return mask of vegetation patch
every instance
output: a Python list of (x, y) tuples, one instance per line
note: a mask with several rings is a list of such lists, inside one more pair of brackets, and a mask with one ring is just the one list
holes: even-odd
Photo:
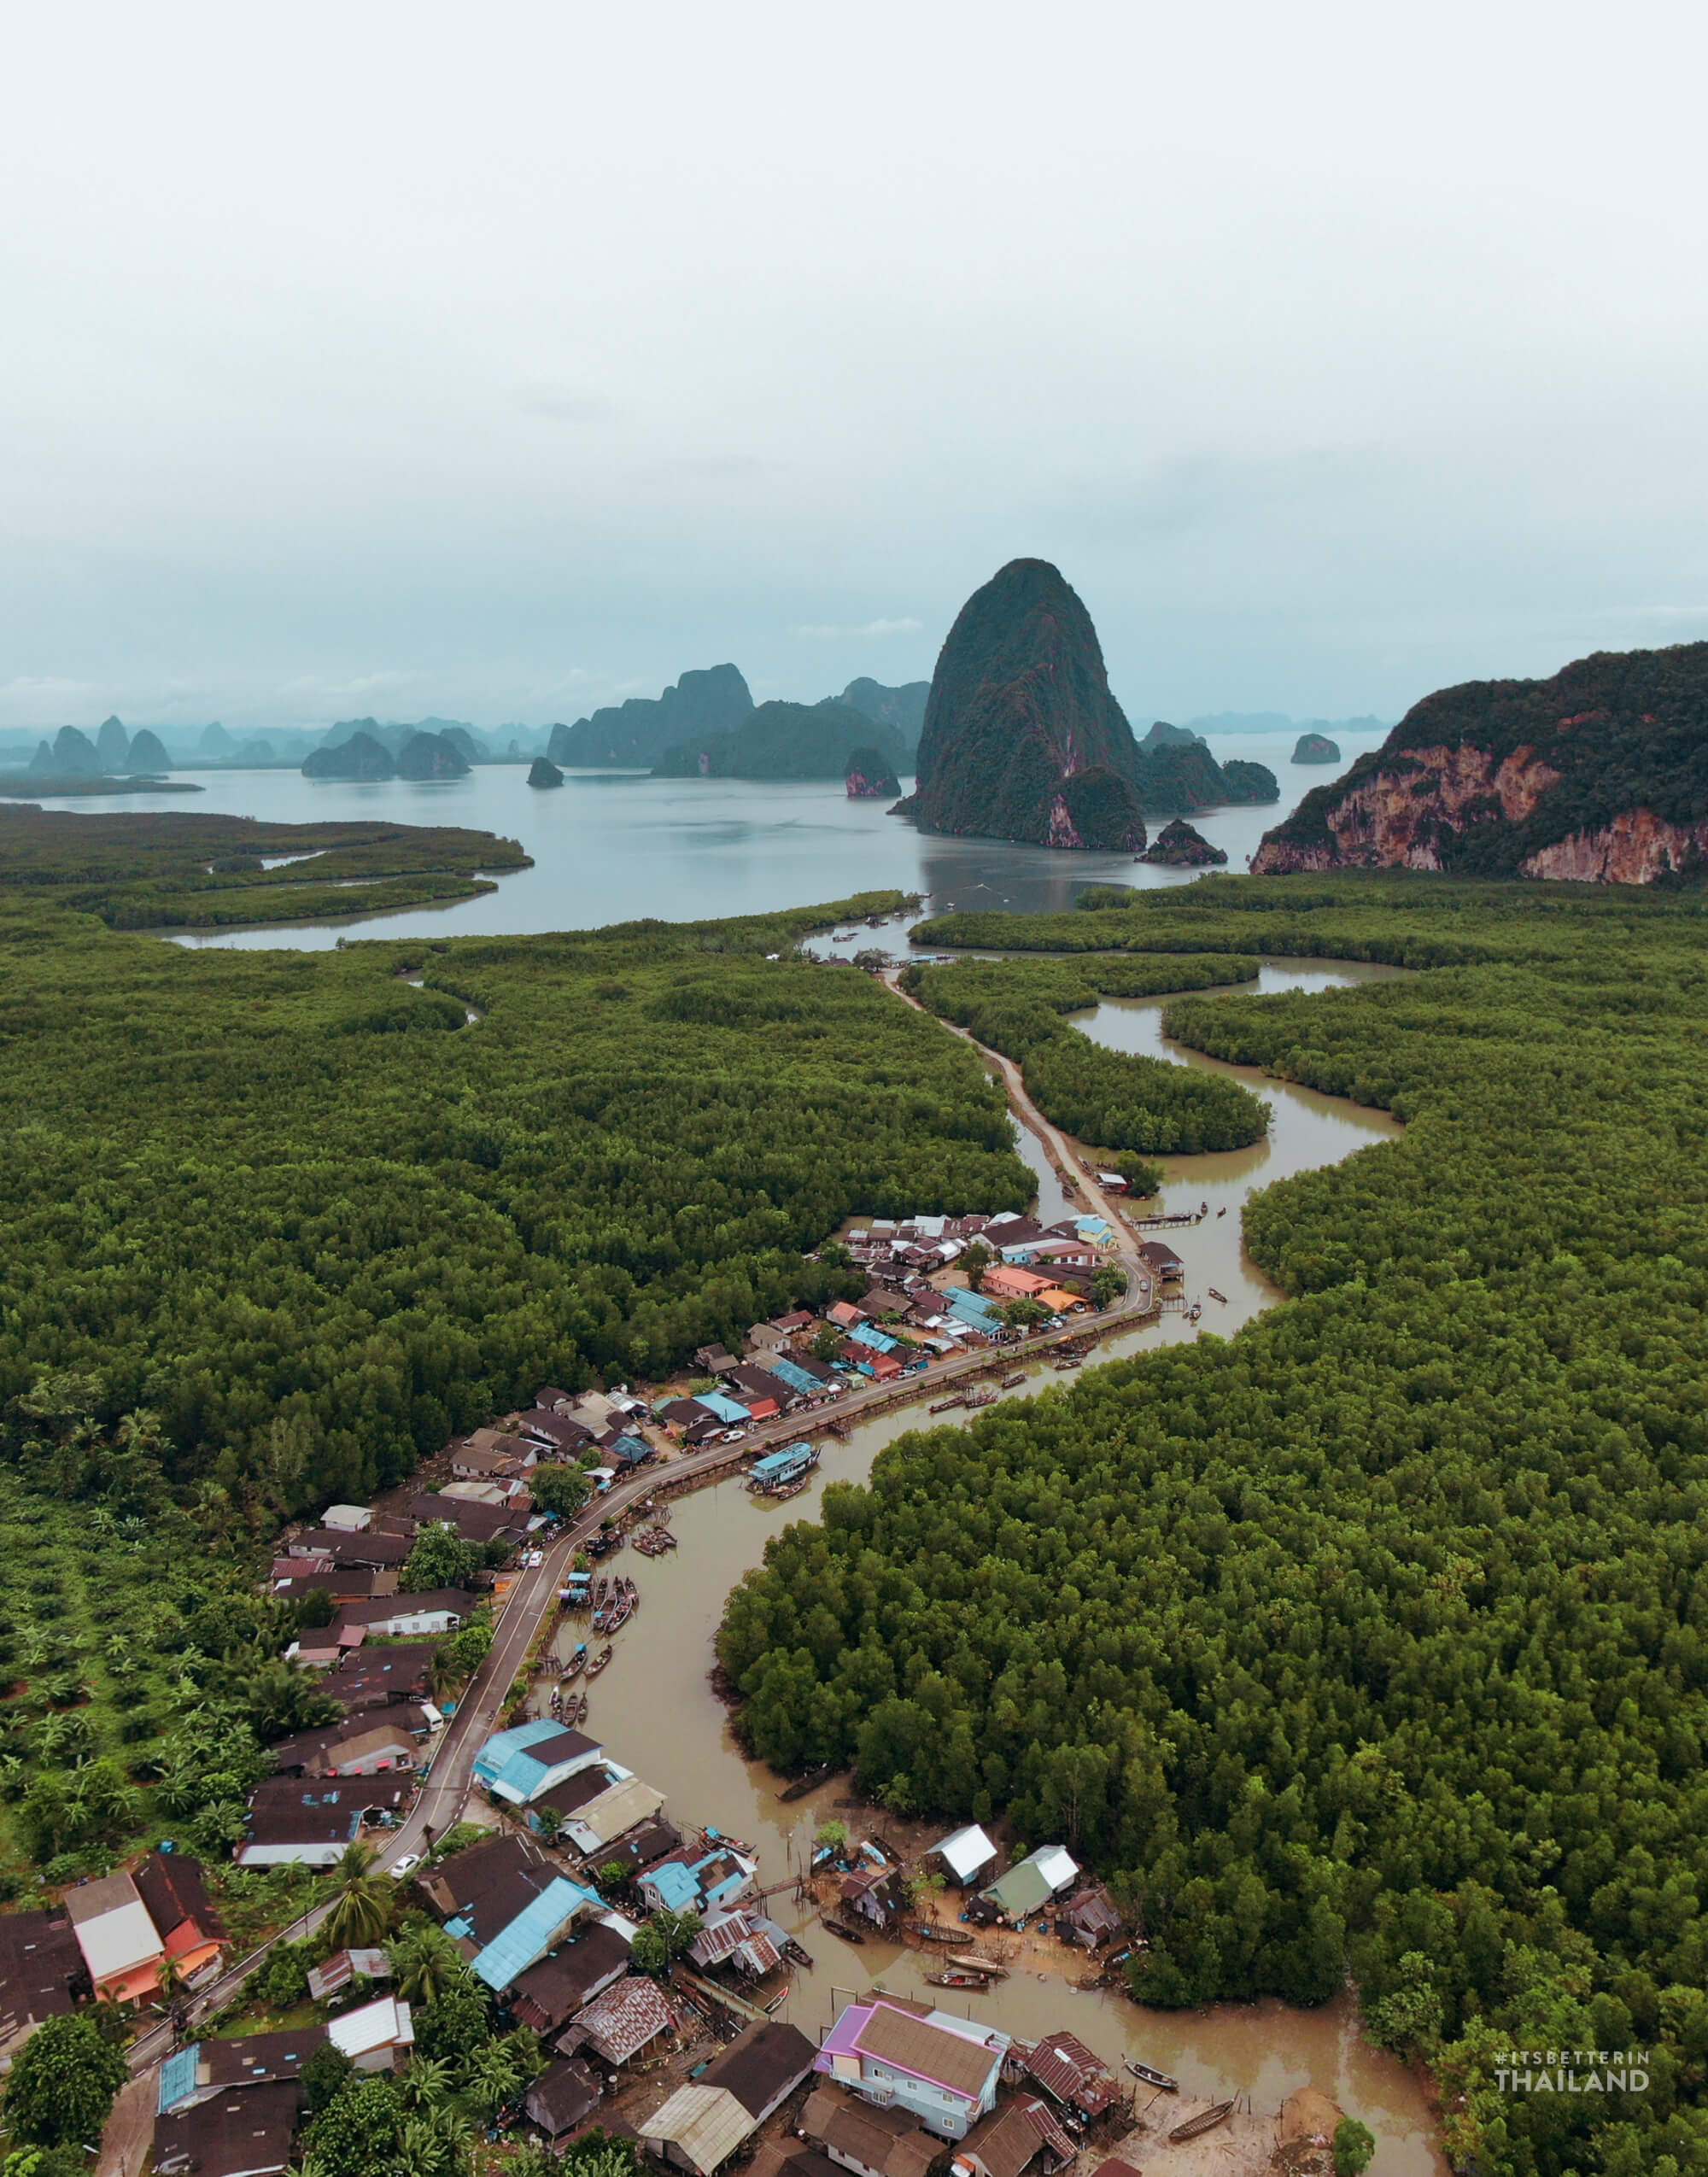
[[(1406, 1136), (1275, 1185), (1248, 1208), (1249, 1244), (1292, 1299), (1241, 1331), (1090, 1372), (1074, 1388), (892, 1446), (866, 1489), (832, 1488), (820, 1525), (791, 1527), (730, 1601), (718, 1643), (753, 1747), (781, 1769), (848, 1761), (890, 1802), (957, 1818), (1007, 1811), (1030, 1841), (1062, 1837), (1113, 1879), (1147, 1939), (1132, 1981), (1146, 2003), (1332, 1996), (1350, 1965), (1374, 2037), (1436, 2072), (1454, 2166), (1548, 2174), (1695, 2168), (1708, 2151), (1708, 958), (1700, 900), (1350, 876), (1208, 884), (1079, 917), (1014, 918), (1021, 943), (1066, 921), (1255, 950), (1448, 963), (1406, 980), (1319, 996), (1179, 998), (1167, 1010), (1168, 1033), (1223, 1058), (1395, 1110)], [(1573, 2097), (1504, 2092), (1495, 2074), (1512, 2049), (1652, 2050), (1647, 2090)]]
[(1060, 1016), (1095, 1005), (1098, 995), (1135, 997), (1256, 979), (1260, 964), (1255, 958), (1210, 958), (1202, 956), (1139, 961), (1114, 956), (1066, 963), (961, 962), (945, 968), (913, 963), (902, 972), (900, 985), (933, 1012), (968, 1029), (978, 1040), (1020, 1062), (1028, 1092), (1045, 1116), (1081, 1140), (1114, 1150), (1179, 1154), (1231, 1149), (1261, 1138), (1268, 1126), (1268, 1106), (1237, 1083), (1154, 1059), (1114, 1051), (1094, 1042)]

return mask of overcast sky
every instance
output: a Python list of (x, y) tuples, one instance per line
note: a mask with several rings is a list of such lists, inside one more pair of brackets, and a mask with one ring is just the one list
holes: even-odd
[(1430, 9), (1085, 0), (687, 5), (97, 5), (63, 1), (9, 15), (0, 109), (0, 722), (318, 723), (354, 713), (544, 722), (732, 658), (763, 699), (927, 676), (960, 601), (1011, 556), (1054, 559), (1093, 611), (1117, 692), (1138, 721), (1229, 709), (1393, 715), (1444, 682), (1547, 671), (1582, 652), (1708, 636), (1708, 226), (1699, 7), (1439, 1)]

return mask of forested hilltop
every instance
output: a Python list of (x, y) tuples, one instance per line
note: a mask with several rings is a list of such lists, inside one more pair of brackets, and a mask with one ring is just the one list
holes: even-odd
[[(945, 917), (928, 940), (1105, 952), (1325, 955), (1415, 964), (1415, 977), (1319, 997), (1193, 996), (1168, 1006), (1168, 1031), (1200, 1049), (1399, 1113), (1405, 1137), (1272, 1187), (1249, 1207), (1249, 1244), (1292, 1299), (1230, 1340), (1175, 1346), (960, 1427), (910, 1434), (880, 1456), (869, 1488), (828, 1490), (822, 1525), (791, 1527), (730, 1602), (719, 1641), (752, 1746), (776, 1764), (847, 1760), (888, 1803), (956, 1817), (1007, 1812), (1028, 1842), (1061, 1837), (1112, 1876), (1149, 1940), (1132, 1975), (1144, 2002), (1332, 1996), (1351, 1968), (1373, 2036), (1434, 2069), (1455, 2165), (1507, 2173), (1699, 2169), (1708, 2162), (1708, 928), (1700, 896), (1343, 875), (1275, 881), (1215, 879), (1167, 893), (1097, 892), (1073, 916)], [(1500, 2093), (1496, 2058), (1510, 2049), (1653, 2049), (1647, 2092), (1587, 2098)]]

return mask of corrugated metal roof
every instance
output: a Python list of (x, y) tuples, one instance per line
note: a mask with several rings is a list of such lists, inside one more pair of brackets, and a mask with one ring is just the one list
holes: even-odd
[(495, 1993), (506, 1988), (547, 1952), (582, 1909), (600, 1905), (596, 1894), (559, 1876), (471, 1960), (474, 1971)]
[(996, 1858), (996, 1846), (980, 1826), (973, 1823), (956, 1831), (943, 1840), (934, 1849), (959, 1880), (965, 1881)]
[(168, 2056), (162, 2063), (159, 2075), (156, 2113), (167, 2115), (180, 2102), (193, 2095), (196, 2089), (200, 2044), (192, 2044)]
[(732, 2093), (718, 2086), (689, 2086), (677, 2089), (652, 2119), (646, 2120), (642, 2135), (646, 2140), (673, 2144), (706, 2177), (734, 2153), (752, 2128), (752, 2119)]
[(573, 1813), (567, 1825), (582, 1845), (583, 1831), (598, 1845), (610, 1843), (658, 1811), (664, 1803), (664, 1794), (636, 1776), (615, 1784)]

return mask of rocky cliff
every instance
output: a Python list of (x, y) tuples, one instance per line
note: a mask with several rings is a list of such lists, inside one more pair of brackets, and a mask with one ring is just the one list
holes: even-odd
[(553, 725), (546, 752), (554, 764), (580, 767), (650, 768), (673, 746), (686, 740), (734, 730), (755, 709), (745, 676), (732, 663), (686, 672), (658, 699), (632, 699), (620, 705), (603, 708), (570, 725)]
[(1313, 790), (1285, 822), (1267, 834), (1253, 863), (1254, 875), (1362, 867), (1400, 867), (1475, 875), (1645, 883), (1702, 869), (1708, 859), (1708, 642), (1652, 652), (1594, 654), (1547, 680), (1471, 682), (1429, 696), (1404, 717), (1379, 751), (1359, 759), (1340, 780)]
[(869, 744), (853, 749), (848, 756), (845, 781), (847, 798), (892, 799), (901, 792), (895, 768), (882, 752)]
[(471, 768), (461, 748), (449, 734), (418, 732), (412, 733), (395, 757), (397, 775), (403, 779), (415, 781), (465, 776)]
[(1173, 866), (1217, 866), (1227, 863), (1227, 853), (1208, 840), (1191, 825), (1177, 817), (1166, 826), (1140, 859), (1149, 863)]
[(1053, 565), (1020, 559), (1005, 566), (962, 606), (942, 649), (933, 676), (919, 746), (916, 792), (898, 807), (927, 831), (991, 836), (1057, 846), (1142, 849), (1146, 836), (1134, 781), (1138, 754), (1126, 719), (1111, 693), (1096, 631), (1083, 603)]
[(698, 775), (768, 781), (845, 779), (857, 749), (880, 760), (893, 778), (906, 764), (899, 735), (834, 697), (812, 705), (776, 701), (757, 707), (732, 731), (702, 735), (676, 744), (661, 754), (653, 769), (654, 776), (689, 777)]
[(1302, 734), (1297, 738), (1290, 760), (1296, 764), (1308, 764), (1339, 763), (1342, 752), (1337, 743), (1325, 734), (1313, 731)]
[(931, 683), (923, 681), (888, 687), (864, 676), (848, 683), (839, 699), (864, 713), (876, 723), (892, 727), (901, 738), (910, 756), (917, 749)]

